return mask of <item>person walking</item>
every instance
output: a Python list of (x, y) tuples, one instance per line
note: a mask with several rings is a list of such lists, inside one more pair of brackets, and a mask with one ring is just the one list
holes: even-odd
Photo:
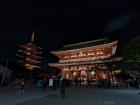
[(19, 92), (24, 92), (25, 84), (25, 80), (23, 78), (20, 83)]
[(46, 89), (46, 87), (47, 83), (45, 82), (47, 82), (45, 77), (43, 80), (43, 91), (47, 90)]
[(40, 78), (37, 82), (37, 87), (40, 89), (44, 88), (43, 87), (43, 80), (41, 79)]
[(65, 94), (66, 84), (66, 79), (62, 77), (60, 81), (60, 94), (63, 99), (67, 96)]
[(55, 79), (51, 78), (49, 80), (49, 85), (50, 89), (52, 89), (53, 91), (54, 80)]

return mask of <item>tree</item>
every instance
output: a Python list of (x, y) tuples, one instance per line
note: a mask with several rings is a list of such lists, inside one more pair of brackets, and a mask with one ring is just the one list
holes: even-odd
[(127, 80), (131, 78), (130, 74), (126, 71), (122, 71), (119, 73), (115, 75), (117, 76), (115, 77), (120, 78), (124, 80)]
[(126, 71), (133, 72), (133, 73), (140, 72), (140, 35), (139, 37), (135, 37), (137, 38), (131, 40), (128, 44), (126, 48), (124, 49), (123, 54), (123, 59), (122, 64), (124, 65), (122, 65), (124, 70)]

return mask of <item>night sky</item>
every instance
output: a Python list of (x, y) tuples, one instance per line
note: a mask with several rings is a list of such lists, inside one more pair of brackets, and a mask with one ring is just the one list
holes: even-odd
[(31, 38), (32, 31), (35, 31), (36, 36), (35, 41), (36, 39), (36, 44), (43, 48), (44, 58), (47, 63), (53, 61), (53, 57), (50, 53), (51, 50), (61, 49), (63, 44), (69, 44), (84, 41), (93, 40), (99, 38), (107, 37), (111, 39), (115, 39), (119, 40), (119, 47), (123, 49), (124, 46), (133, 38), (140, 34), (140, 10), (139, 3), (134, 0), (130, 2), (130, 0), (87, 0), (83, 1), (69, 0), (63, 0), (65, 1), (57, 0), (50, 0), (45, 2), (41, 2), (41, 0), (37, 2), (32, 0), (23, 0), (25, 1), (17, 0), (18, 1), (12, 0), (5, 0), (1, 3), (0, 28), (0, 61), (6, 61), (6, 59), (14, 59), (19, 45), (30, 41), (30, 36)]

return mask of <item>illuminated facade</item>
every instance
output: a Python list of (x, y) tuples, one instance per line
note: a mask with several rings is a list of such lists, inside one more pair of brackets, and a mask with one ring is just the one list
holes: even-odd
[(80, 43), (68, 45), (65, 45), (61, 50), (57, 51), (50, 52), (60, 58), (59, 62), (57, 63), (49, 63), (50, 66), (58, 68), (61, 70), (61, 75), (66, 78), (71, 80), (75, 80), (76, 79), (81, 80), (83, 84), (87, 82), (88, 81), (93, 82), (91, 81), (97, 80), (108, 79), (108, 81), (111, 77), (110, 70), (108, 70), (108, 64), (116, 62), (121, 60), (121, 58), (117, 57), (112, 57), (115, 55), (117, 47), (117, 42), (119, 41), (115, 41), (109, 42), (107, 38), (102, 39), (96, 40)]
[(17, 54), (15, 55), (17, 55), (19, 59), (18, 62), (24, 67), (29, 70), (38, 69), (42, 68), (40, 67), (41, 61), (42, 56), (41, 58), (42, 50), (41, 52), (42, 49), (34, 44), (33, 45), (34, 39), (34, 32), (33, 32), (31, 40), (31, 42), (24, 44), (20, 45), (20, 47)]

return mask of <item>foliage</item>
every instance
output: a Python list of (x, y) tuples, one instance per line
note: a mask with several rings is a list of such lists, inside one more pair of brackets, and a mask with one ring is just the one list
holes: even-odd
[(115, 76), (118, 78), (120, 78), (124, 80), (128, 80), (130, 77), (131, 79), (131, 77), (127, 71), (121, 71), (120, 73)]
[(129, 42), (127, 46), (124, 50), (123, 55), (123, 63), (122, 61), (123, 67), (124, 69), (130, 71), (130, 70), (135, 71), (135, 70), (140, 72), (139, 69), (140, 71), (140, 65), (139, 67), (140, 63), (140, 36), (136, 38)]

